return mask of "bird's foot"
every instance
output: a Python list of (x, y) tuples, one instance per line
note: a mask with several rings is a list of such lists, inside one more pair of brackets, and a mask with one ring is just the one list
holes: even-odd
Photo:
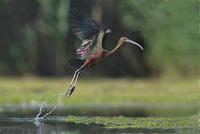
[(75, 89), (75, 86), (71, 88), (73, 89), (70, 90), (70, 92), (67, 97), (69, 98), (71, 96)]
[(67, 89), (65, 93), (65, 97), (67, 97), (69, 93), (69, 91), (71, 87), (71, 85), (69, 85), (69, 87)]

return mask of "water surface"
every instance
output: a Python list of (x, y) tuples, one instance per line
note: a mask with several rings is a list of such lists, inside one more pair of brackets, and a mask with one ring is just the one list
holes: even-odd
[[(118, 117), (103, 117), (97, 116), (99, 117), (79, 116), (65, 116), (67, 117), (59, 116), (51, 116), (42, 121), (40, 125), (36, 125), (33, 118), (23, 118), (19, 117), (15, 118), (7, 117), (0, 117), (0, 134), (113, 134), (139, 134), (182, 134), (199, 134), (200, 130), (198, 126), (185, 126), (183, 120), (176, 118), (161, 118), (151, 118), (153, 117), (144, 118), (138, 117), (140, 118)], [(169, 124), (172, 120), (175, 126), (163, 127), (154, 123), (160, 123), (160, 122), (164, 123)], [(133, 126), (128, 126), (132, 124), (131, 123), (137, 125), (137, 127)], [(149, 123), (152, 123), (152, 126), (148, 126)], [(179, 127), (176, 127), (176, 123), (179, 124)], [(113, 122), (115, 126), (111, 127)], [(192, 118), (186, 118), (187, 119), (194, 119)], [(150, 118), (153, 119), (154, 120), (150, 120)], [(193, 123), (188, 123), (191, 124)], [(120, 121), (120, 125), (119, 124)]]
[[(58, 107), (55, 111), (38, 126), (34, 122), (34, 118), (37, 114), (39, 109), (39, 105), (37, 106), (22, 104), (24, 105), (5, 104), (0, 106), (0, 134), (99, 134), (130, 134), (134, 133), (147, 134), (186, 134), (188, 133), (193, 134), (197, 134), (200, 132), (198, 128), (200, 123), (198, 122), (199, 118), (198, 114), (199, 108), (199, 104), (167, 104), (165, 105), (161, 104), (151, 105), (153, 104), (123, 105), (82, 105), (62, 106)], [(49, 111), (54, 105), (50, 105), (44, 109), (43, 114)]]
[(1, 118), (0, 121), (0, 133), (3, 134), (52, 134), (93, 134), (97, 133), (102, 134), (109, 134), (114, 133), (112, 134), (131, 133), (151, 134), (173, 134), (177, 132), (177, 129), (162, 129), (158, 128), (154, 129), (140, 128), (136, 128), (116, 129), (118, 128), (110, 129), (106, 128), (102, 125), (100, 125), (93, 123), (88, 125), (84, 124), (77, 124), (72, 122), (68, 122), (60, 121), (61, 118), (64, 118), (62, 117), (53, 117), (46, 120), (45, 120), (43, 125), (37, 126), (34, 123), (32, 118)]

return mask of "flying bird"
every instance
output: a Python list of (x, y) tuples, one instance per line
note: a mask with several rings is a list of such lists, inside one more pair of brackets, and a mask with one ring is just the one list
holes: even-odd
[(108, 57), (114, 53), (121, 45), (125, 43), (129, 43), (137, 46), (142, 50), (143, 50), (142, 46), (136, 42), (133, 41), (125, 37), (121, 37), (115, 47), (110, 51), (109, 51), (104, 48), (105, 40), (107, 37), (107, 35), (111, 33), (111, 29), (107, 28), (106, 28), (95, 21), (86, 16), (79, 12), (75, 9), (71, 9), (70, 12), (70, 23), (72, 30), (74, 33), (82, 42), (80, 46), (76, 51), (76, 53), (78, 56), (78, 58), (71, 60), (70, 59), (70, 64), (74, 66), (79, 67), (75, 72), (71, 81), (65, 93), (65, 97), (70, 97), (72, 93), (73, 93), (76, 86), (79, 75), (86, 70), (96, 64), (103, 59), (107, 58)]

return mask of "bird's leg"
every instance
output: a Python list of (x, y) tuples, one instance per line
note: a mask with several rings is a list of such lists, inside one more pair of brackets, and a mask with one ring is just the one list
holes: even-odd
[(88, 68), (83, 68), (77, 73), (74, 84), (71, 90), (70, 91), (69, 95), (68, 96), (69, 98), (74, 91), (77, 83), (78, 78), (81, 73), (86, 71), (87, 69)]
[(73, 92), (74, 92), (78, 78), (81, 72), (80, 70), (77, 74), (74, 84), (71, 90), (70, 91), (69, 95), (67, 96), (70, 97)]
[[(78, 78), (81, 72), (87, 71), (86, 70), (86, 68), (90, 61), (89, 60), (88, 58), (81, 67), (76, 71), (75, 72), (74, 76), (73, 77), (72, 81), (69, 86), (65, 94), (65, 96), (71, 97), (70, 96), (74, 91)], [(71, 90), (70, 91), (69, 95), (68, 96), (68, 92), (72, 85), (74, 80), (75, 77), (75, 81), (73, 86)]]
[(75, 71), (74, 75), (70, 83), (70, 84), (65, 93), (65, 96), (69, 95), (68, 94), (68, 92), (72, 85), (76, 75), (81, 69), (80, 67), (79, 69)]

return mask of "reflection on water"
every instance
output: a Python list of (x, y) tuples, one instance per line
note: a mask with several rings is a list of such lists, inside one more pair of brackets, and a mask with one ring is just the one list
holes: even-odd
[[(68, 115), (81, 116), (118, 116), (120, 115), (130, 117), (144, 117), (155, 116), (153, 117), (162, 116), (166, 117), (179, 116), (177, 117), (183, 116), (187, 116), (196, 115), (199, 113), (200, 109), (199, 103), (189, 103), (185, 104), (184, 102), (183, 104), (177, 103), (155, 104), (151, 104), (147, 103), (149, 104), (124, 104), (108, 105), (110, 104), (104, 105), (73, 105), (63, 105), (59, 104), (56, 109), (51, 115), (56, 116), (64, 116)], [(28, 104), (0, 104), (0, 116), (5, 115), (11, 117), (31, 117), (37, 115), (40, 108), (40, 103), (37, 105), (33, 105), (26, 103)], [(50, 111), (54, 108), (55, 104), (46, 104), (44, 108), (43, 109), (44, 113)]]
[(25, 119), (19, 118), (4, 118), (0, 119), (0, 134), (93, 134), (97, 133), (104, 134), (118, 134), (125, 133), (123, 134), (130, 133), (138, 133), (147, 134), (145, 133), (152, 134), (171, 134), (176, 133), (176, 130), (174, 129), (151, 129), (137, 128), (117, 129), (107, 129), (102, 126), (103, 125), (92, 124), (88, 125), (71, 123), (57, 121), (55, 120), (51, 120), (45, 121), (44, 125), (37, 126), (33, 123), (31, 118), (23, 118)]

